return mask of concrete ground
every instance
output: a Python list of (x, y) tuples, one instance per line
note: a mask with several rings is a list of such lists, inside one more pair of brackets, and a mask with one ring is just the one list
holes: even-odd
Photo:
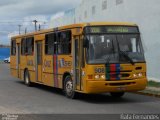
[(120, 114), (124, 113), (151, 114), (159, 114), (160, 112), (160, 98), (142, 95), (131, 93), (126, 93), (126, 94), (123, 98), (119, 99), (115, 99), (109, 96), (109, 94), (89, 95), (81, 95), (80, 99), (73, 100), (66, 98), (61, 90), (56, 89), (40, 85), (36, 85), (33, 87), (28, 87), (23, 84), (23, 81), (20, 80), (11, 76), (9, 70), (9, 65), (7, 64), (0, 64), (0, 114), (4, 113), (25, 114)]

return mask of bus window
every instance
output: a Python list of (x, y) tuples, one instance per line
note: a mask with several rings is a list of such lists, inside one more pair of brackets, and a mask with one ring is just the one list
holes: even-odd
[(136, 44), (136, 38), (131, 38), (132, 49), (134, 53), (135, 52), (137, 51)]
[(21, 45), (21, 55), (25, 55), (26, 51), (26, 39), (24, 38), (22, 38)]
[(53, 55), (54, 51), (54, 42), (56, 39), (56, 34), (54, 33), (50, 33), (52, 34), (47, 34), (45, 37), (45, 54), (48, 55)]
[(15, 56), (16, 54), (16, 40), (12, 40), (11, 45), (11, 55)]
[(28, 37), (30, 38), (22, 38), (21, 45), (21, 54), (23, 55), (27, 55), (25, 54), (29, 55), (33, 55), (34, 47), (34, 38), (32, 37)]
[(26, 50), (27, 55), (33, 55), (34, 47), (34, 39), (35, 38), (31, 37), (26, 39), (27, 43)]
[(58, 54), (71, 54), (71, 31), (67, 31), (63, 32), (59, 32), (58, 35)]

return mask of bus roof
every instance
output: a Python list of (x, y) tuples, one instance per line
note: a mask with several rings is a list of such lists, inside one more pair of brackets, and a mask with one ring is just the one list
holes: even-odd
[(36, 35), (46, 33), (52, 32), (56, 30), (60, 30), (69, 29), (82, 27), (91, 26), (95, 26), (108, 25), (123, 26), (121, 25), (128, 26), (138, 26), (134, 23), (128, 22), (87, 22), (89, 23), (84, 23), (74, 24), (63, 26), (60, 27), (47, 29), (38, 31), (25, 34), (13, 36), (12, 39), (21, 38), (23, 37)]

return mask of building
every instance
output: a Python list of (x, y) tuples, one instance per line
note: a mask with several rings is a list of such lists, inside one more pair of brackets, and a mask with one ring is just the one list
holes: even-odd
[(64, 25), (71, 24), (75, 23), (75, 16), (76, 12), (75, 14), (75, 9), (71, 9), (69, 10), (55, 14), (53, 17), (51, 17), (50, 27), (56, 27)]
[(160, 56), (159, 52), (160, 40), (160, 0), (83, 0), (81, 4), (76, 8), (72, 10), (72, 14), (68, 15), (68, 13), (64, 12), (64, 14), (56, 19), (52, 19), (50, 23), (55, 23), (50, 26), (51, 27), (55, 27), (68, 24), (75, 23), (87, 22), (98, 21), (112, 21), (133, 22), (138, 24), (140, 28), (142, 35), (142, 40), (144, 44), (144, 48), (147, 62), (148, 74), (149, 77), (160, 81)]

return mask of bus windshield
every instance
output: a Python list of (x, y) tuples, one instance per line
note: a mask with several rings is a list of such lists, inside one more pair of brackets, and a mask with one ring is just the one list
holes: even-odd
[(141, 41), (140, 36), (139, 34), (122, 34), (124, 33), (118, 34), (110, 34), (104, 33), (106, 34), (87, 34), (86, 36), (89, 41), (89, 44), (87, 50), (87, 57), (88, 61), (86, 61), (90, 64), (99, 64), (116, 63), (134, 63), (145, 62), (144, 54), (142, 45)]

